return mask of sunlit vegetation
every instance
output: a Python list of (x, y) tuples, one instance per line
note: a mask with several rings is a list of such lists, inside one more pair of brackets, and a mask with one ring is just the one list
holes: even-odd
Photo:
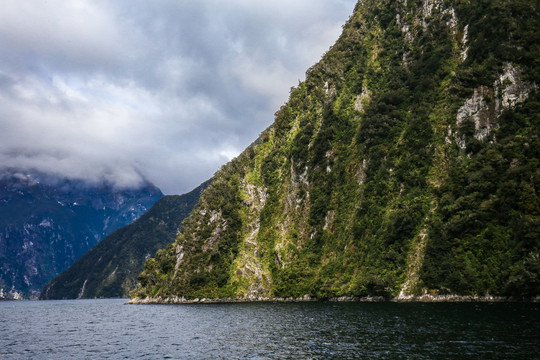
[[(397, 296), (411, 273), (410, 254), (425, 248), (410, 293), (496, 295), (526, 297), (540, 294), (540, 139), (540, 100), (535, 84), (540, 84), (539, 5), (528, 1), (428, 1), (429, 13), (420, 1), (371, 0), (359, 2), (336, 44), (307, 73), (306, 81), (291, 89), (289, 101), (276, 114), (275, 122), (246, 152), (218, 171), (214, 184), (207, 190), (174, 245), (156, 254), (140, 277), (141, 285), (133, 296), (202, 298), (233, 297), (248, 294), (281, 297), (311, 296), (321, 298), (344, 296)], [(476, 135), (479, 130), (472, 118), (457, 124), (458, 111), (480, 86), (492, 89), (482, 100), (486, 104), (500, 103), (504, 84), (493, 89), (508, 63), (521, 70), (524, 99), (489, 115), (490, 128), (485, 138)], [(262, 209), (254, 211), (241, 196), (249, 183), (263, 189), (267, 195)], [(249, 258), (251, 269), (234, 267), (244, 247), (253, 245), (255, 257)], [(253, 227), (257, 229), (256, 238), (247, 240)], [(246, 281), (231, 281), (234, 276), (243, 276)]]

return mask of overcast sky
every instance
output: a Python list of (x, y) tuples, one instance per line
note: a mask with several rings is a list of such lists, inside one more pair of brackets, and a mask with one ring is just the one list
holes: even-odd
[(94, 181), (106, 180), (122, 186), (137, 184), (144, 177), (169, 194), (185, 193), (212, 176), (219, 167), (237, 155), (273, 122), (273, 115), (288, 98), (290, 87), (303, 80), (307, 69), (319, 60), (338, 37), (344, 24), (353, 10), (356, 0), (81, 0), (17, 0), (2, 2), (0, 13), (0, 166), (39, 170), (69, 177)]

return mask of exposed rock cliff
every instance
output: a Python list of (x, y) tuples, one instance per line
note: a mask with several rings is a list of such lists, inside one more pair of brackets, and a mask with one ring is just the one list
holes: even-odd
[(360, 0), (336, 44), (307, 73), (306, 80), (291, 90), (289, 101), (276, 114), (275, 122), (251, 146), (217, 173), (214, 182), (206, 191), (174, 244), (159, 252), (146, 265), (133, 299), (176, 301), (205, 298), (323, 298), (380, 296), (406, 299), (413, 295), (438, 296), (453, 294), (468, 296), (532, 296), (540, 294), (540, 165), (540, 98), (539, 3), (532, 1)]

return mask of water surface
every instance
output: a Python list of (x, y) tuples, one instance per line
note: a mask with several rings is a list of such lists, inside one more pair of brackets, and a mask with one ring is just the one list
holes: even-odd
[(110, 300), (33, 301), (0, 302), (0, 359), (7, 359), (313, 359), (540, 359), (540, 304), (436, 303), (265, 303), (165, 305), (124, 305), (125, 299)]

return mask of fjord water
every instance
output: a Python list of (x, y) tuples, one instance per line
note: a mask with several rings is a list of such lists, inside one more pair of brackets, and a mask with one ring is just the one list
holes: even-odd
[(540, 355), (540, 304), (491, 303), (246, 303), (224, 304), (158, 305), (124, 305), (125, 299), (110, 300), (32, 301), (0, 302), (0, 359), (160, 359), (164, 358), (183, 359), (469, 359), (535, 359)]

